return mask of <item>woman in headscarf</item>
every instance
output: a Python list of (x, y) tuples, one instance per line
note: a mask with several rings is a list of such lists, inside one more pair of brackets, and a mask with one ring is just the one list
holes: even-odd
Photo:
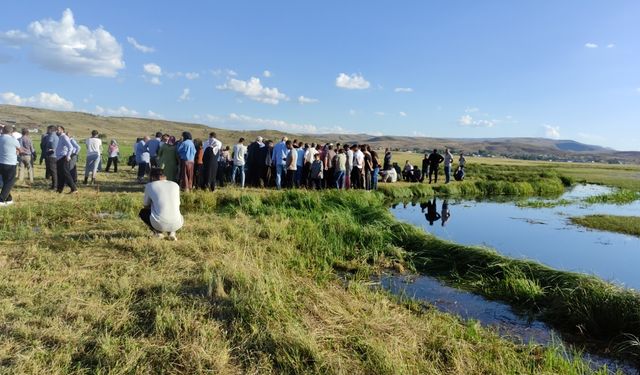
[(158, 151), (158, 164), (163, 170), (164, 175), (166, 176), (167, 180), (177, 182), (177, 178), (178, 160), (176, 148), (175, 144), (176, 140), (174, 136), (169, 136), (165, 144), (161, 145)]
[(114, 172), (118, 173), (117, 172), (118, 164), (119, 151), (119, 147), (117, 141), (114, 139), (112, 139), (109, 146), (108, 147), (108, 158), (107, 165), (105, 171), (109, 172), (111, 166), (113, 163), (114, 168)]
[(177, 150), (180, 162), (180, 188), (186, 192), (189, 192), (193, 186), (194, 174), (194, 161), (196, 153), (196, 149), (192, 139), (191, 133), (186, 131), (182, 133), (182, 140)]

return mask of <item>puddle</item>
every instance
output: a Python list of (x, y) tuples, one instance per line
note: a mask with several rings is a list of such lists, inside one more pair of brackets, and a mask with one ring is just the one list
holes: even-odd
[[(450, 287), (431, 277), (415, 275), (408, 276), (392, 275), (383, 275), (379, 281), (381, 287), (395, 294), (402, 294), (415, 299), (427, 302), (439, 310), (456, 315), (466, 320), (471, 319), (479, 321), (481, 325), (492, 328), (501, 336), (517, 343), (525, 344), (532, 343), (543, 345), (548, 345), (562, 341), (561, 336), (554, 330), (544, 323), (522, 314), (515, 312), (509, 305), (499, 302), (488, 300), (475, 294)], [(639, 374), (638, 370), (628, 363), (614, 360), (590, 353), (583, 353), (583, 358), (591, 363), (593, 369), (597, 369), (605, 365), (614, 373), (617, 370), (625, 374)]]
[[(392, 206), (391, 211), (398, 219), (418, 226), (440, 238), (466, 245), (477, 245), (488, 246), (509, 257), (535, 260), (557, 269), (593, 274), (601, 278), (628, 288), (640, 289), (640, 272), (636, 269), (640, 261), (640, 238), (627, 235), (587, 229), (570, 223), (569, 217), (597, 214), (640, 216), (640, 200), (625, 205), (573, 203), (569, 205), (546, 208), (517, 207), (514, 202), (483, 202), (434, 198), (417, 203)], [(559, 199), (578, 200), (591, 196), (609, 193), (612, 189), (597, 185), (579, 185), (566, 193)]]

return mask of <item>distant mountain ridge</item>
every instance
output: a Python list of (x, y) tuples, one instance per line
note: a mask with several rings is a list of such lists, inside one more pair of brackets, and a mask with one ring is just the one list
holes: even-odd
[(292, 139), (296, 138), (308, 142), (366, 143), (378, 148), (388, 148), (422, 153), (434, 148), (441, 149), (448, 147), (454, 151), (485, 156), (502, 156), (521, 159), (572, 161), (588, 162), (593, 161), (615, 163), (633, 163), (640, 164), (640, 151), (618, 151), (599, 146), (585, 144), (571, 140), (557, 140), (542, 138), (433, 138), (385, 135), (381, 136), (362, 134), (297, 134), (268, 129), (260, 130), (240, 130), (216, 128), (200, 124), (141, 118), (101, 116), (82, 112), (57, 111), (37, 108), (7, 105), (0, 105), (0, 121), (15, 121), (18, 128), (26, 127), (44, 131), (47, 124), (62, 125), (79, 138), (87, 137), (94, 128), (109, 138), (116, 138), (122, 144), (132, 144), (136, 137), (147, 135), (160, 131), (179, 136), (182, 131), (190, 131), (195, 138), (206, 138), (209, 132), (216, 131), (220, 139), (228, 146), (236, 142), (240, 136), (250, 141), (259, 135), (269, 139), (279, 139), (285, 135)]

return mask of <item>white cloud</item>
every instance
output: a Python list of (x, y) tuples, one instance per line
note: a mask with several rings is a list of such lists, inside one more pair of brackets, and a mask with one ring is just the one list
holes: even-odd
[(159, 77), (155, 76), (154, 76), (149, 79), (149, 82), (154, 85), (161, 85), (162, 82), (160, 81)]
[(594, 48), (598, 48), (598, 45), (594, 43), (590, 43), (590, 42), (583, 45), (587, 48), (594, 49)]
[(263, 76), (266, 78), (268, 78), (272, 77), (272, 73), (268, 70), (266, 70), (263, 72)]
[(224, 75), (228, 77), (232, 77), (237, 76), (237, 74), (234, 70), (228, 69), (214, 69), (216, 70), (211, 70), (212, 75), (216, 76), (217, 77)]
[(545, 135), (547, 138), (558, 139), (560, 138), (560, 127), (558, 126), (554, 126), (546, 124), (542, 125), (545, 130)]
[(415, 137), (426, 137), (428, 136), (424, 133), (416, 131), (413, 131), (412, 135)]
[(299, 96), (298, 99), (297, 99), (300, 104), (311, 104), (319, 102), (319, 100), (314, 98), (308, 98), (303, 96)]
[(479, 111), (479, 108), (475, 107), (468, 107), (465, 109), (465, 113), (474, 113)]
[(190, 90), (189, 88), (185, 88), (180, 96), (179, 95), (178, 101), (181, 102), (187, 101), (191, 99), (190, 96)]
[(8, 104), (22, 106), (28, 106), (41, 107), (53, 109), (69, 110), (73, 109), (74, 105), (71, 101), (67, 100), (55, 93), (41, 92), (31, 97), (23, 98), (12, 92), (0, 93), (0, 99), (3, 103)]
[(162, 75), (162, 70), (160, 66), (154, 63), (143, 64), (143, 70), (147, 73), (153, 75), (158, 76)]
[(139, 112), (135, 111), (137, 110), (130, 109), (124, 106), (121, 106), (115, 109), (108, 108), (104, 108), (100, 106), (96, 106), (96, 108), (95, 112), (98, 114), (105, 114), (115, 116), (135, 116), (133, 117), (139, 116)]
[(399, 87), (394, 89), (394, 92), (399, 93), (401, 92), (408, 93), (415, 91), (411, 88), (407, 88)]
[(496, 124), (497, 120), (487, 120), (483, 119), (479, 120), (475, 119), (471, 116), (467, 114), (466, 114), (462, 116), (461, 116), (458, 121), (459, 125), (463, 126), (482, 127), (492, 127)]
[(405, 117), (407, 116), (406, 112), (400, 111), (399, 114), (401, 117)]
[(607, 45), (606, 48), (614, 48), (615, 46), (615, 44), (613, 43), (611, 43)]
[(262, 86), (259, 78), (252, 77), (247, 81), (240, 80), (232, 78), (229, 78), (225, 84), (217, 86), (218, 90), (225, 90), (237, 92), (247, 97), (252, 100), (267, 104), (277, 105), (282, 100), (290, 100), (285, 94), (280, 92), (277, 88), (270, 88)]
[(66, 9), (59, 21), (48, 19), (33, 22), (27, 27), (27, 31), (11, 30), (0, 34), (0, 40), (10, 45), (17, 46), (27, 46), (31, 48), (30, 58), (35, 62), (45, 68), (56, 71), (71, 73), (86, 74), (94, 76), (115, 77), (120, 69), (124, 68), (125, 64), (122, 58), (123, 54), (121, 46), (113, 36), (101, 26), (93, 30), (83, 25), (76, 25), (71, 9)]
[(160, 119), (164, 118), (164, 116), (160, 114), (154, 112), (150, 110), (148, 110), (147, 113), (147, 117)]
[(217, 116), (209, 114), (197, 117), (209, 123), (215, 123), (219, 126), (227, 126), (237, 128), (241, 128), (245, 130), (260, 130), (264, 129), (290, 132), (314, 134), (323, 133), (329, 133), (352, 134), (352, 133), (339, 126), (323, 127), (319, 127), (313, 124), (304, 124), (292, 123), (282, 120), (262, 118), (239, 114), (231, 113), (227, 116)]
[(373, 113), (377, 116), (385, 116), (385, 113), (380, 111), (378, 111)]
[(353, 73), (355, 74), (348, 75), (344, 73), (340, 73), (336, 80), (336, 86), (340, 88), (349, 89), (366, 89), (370, 87), (370, 82), (366, 81), (366, 79), (360, 74)]
[(375, 131), (370, 134), (373, 136), (379, 137), (384, 135), (385, 134), (379, 131)]
[(151, 53), (155, 51), (156, 50), (152, 47), (146, 46), (138, 43), (133, 37), (127, 36), (127, 40), (135, 49), (144, 53)]
[(184, 73), (185, 78), (189, 80), (194, 80), (199, 78), (200, 76), (200, 74), (196, 72), (186, 72), (188, 73)]

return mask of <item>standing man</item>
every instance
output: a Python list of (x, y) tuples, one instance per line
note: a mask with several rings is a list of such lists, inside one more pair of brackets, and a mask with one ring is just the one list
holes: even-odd
[(59, 142), (59, 138), (56, 132), (57, 128), (51, 124), (47, 129), (47, 135), (44, 143), (43, 152), (46, 156), (45, 162), (46, 168), (46, 175), (51, 177), (51, 185), (50, 189), (53, 190), (57, 189), (58, 183), (57, 162), (56, 153), (55, 153)]
[(28, 174), (30, 183), (33, 184), (34, 180), (33, 165), (33, 155), (35, 151), (32, 142), (30, 138), (28, 129), (24, 128), (22, 130), (22, 136), (19, 140), (20, 147), (19, 160), (19, 181), (22, 183), (24, 180), (25, 169)]
[(310, 171), (311, 165), (315, 159), (315, 155), (319, 152), (316, 149), (316, 143), (311, 143), (310, 147), (305, 150), (302, 177), (303, 184), (310, 189), (312, 187), (310, 175)]
[(295, 185), (295, 176), (297, 168), (297, 161), (298, 153), (293, 148), (292, 141), (286, 141), (286, 146), (289, 151), (286, 158), (286, 181), (285, 188), (293, 188)]
[(335, 172), (334, 159), (337, 153), (333, 150), (333, 146), (334, 145), (330, 144), (327, 146), (327, 150), (324, 156), (325, 171), (324, 175), (325, 181), (325, 188), (330, 188), (335, 186)]
[(177, 241), (176, 231), (180, 229), (184, 223), (184, 219), (180, 212), (180, 187), (175, 182), (167, 180), (160, 168), (151, 168), (150, 177), (151, 182), (146, 184), (143, 201), (144, 208), (139, 212), (139, 216), (148, 226), (156, 238), (163, 238), (165, 233), (169, 233), (169, 239), (173, 241)]
[(364, 188), (364, 154), (357, 145), (353, 145), (352, 150), (354, 155), (353, 158), (353, 167), (351, 177), (351, 182), (352, 188), (360, 189)]
[(439, 164), (443, 162), (445, 160), (444, 159), (441, 155), (437, 153), (437, 149), (434, 149), (432, 153), (430, 154), (428, 158), (429, 162), (429, 184), (431, 184), (432, 180), (432, 176), (433, 174), (435, 178), (433, 183), (437, 183)]
[(74, 147), (71, 142), (70, 138), (65, 133), (65, 129), (62, 125), (57, 127), (58, 143), (55, 151), (57, 178), (57, 192), (60, 193), (64, 190), (65, 184), (71, 188), (70, 194), (77, 192), (77, 187), (71, 175), (71, 165), (72, 155), (74, 151)]
[(347, 165), (347, 157), (342, 148), (338, 148), (337, 151), (338, 152), (335, 158), (334, 169), (335, 167), (335, 179), (334, 177), (335, 184), (336, 189), (345, 189), (345, 179), (347, 168), (346, 163)]
[(135, 156), (138, 167), (137, 179), (139, 183), (143, 183), (145, 175), (148, 173), (150, 166), (150, 154), (147, 143), (149, 142), (149, 138), (150, 137), (146, 136), (141, 139), (139, 137), (135, 147)]
[(352, 188), (353, 183), (351, 179), (354, 161), (353, 160), (353, 152), (348, 144), (344, 144), (344, 153), (346, 157), (346, 162), (345, 185), (345, 189), (349, 189)]
[(180, 169), (180, 188), (187, 192), (189, 192), (193, 186), (194, 172), (194, 162), (196, 153), (196, 149), (190, 132), (186, 131), (182, 133), (182, 141), (181, 141), (177, 151), (180, 162), (179, 171)]
[(70, 164), (70, 170), (74, 183), (77, 184), (77, 170), (78, 156), (81, 150), (80, 146), (77, 142), (74, 137), (67, 132), (67, 136), (69, 136), (70, 141), (73, 147)]
[(84, 184), (87, 185), (89, 175), (91, 175), (91, 185), (95, 184), (99, 161), (101, 159), (102, 145), (102, 141), (98, 136), (99, 134), (97, 130), (92, 130), (90, 138), (86, 139), (85, 143), (87, 147), (87, 152), (85, 168)]
[(295, 150), (297, 153), (297, 166), (295, 178), (295, 184), (298, 188), (304, 185), (305, 183), (303, 180), (302, 176), (304, 164), (304, 157), (306, 150), (309, 146), (307, 143), (305, 148), (303, 142), (299, 142)]
[(445, 149), (444, 162), (445, 183), (447, 185), (450, 181), (451, 172), (451, 168), (453, 160), (453, 156), (449, 150), (448, 148)]
[(158, 165), (158, 156), (157, 158), (158, 151), (161, 145), (162, 132), (156, 132), (155, 137), (156, 138), (150, 139), (148, 140), (147, 144), (149, 152), (150, 158), (150, 163), (151, 167), (157, 167)]
[(245, 184), (245, 169), (244, 171), (245, 163), (245, 155), (247, 151), (246, 147), (243, 143), (245, 139), (241, 137), (238, 142), (233, 148), (233, 164), (232, 181), (234, 185), (237, 180), (237, 173), (240, 173), (241, 181), (241, 187), (244, 188)]
[(0, 207), (13, 204), (13, 200), (10, 193), (12, 188), (15, 183), (16, 175), (16, 170), (18, 162), (18, 154), (20, 151), (20, 145), (17, 139), (12, 136), (13, 126), (7, 125), (2, 129), (2, 133), (0, 136), (0, 176), (2, 177), (3, 185), (0, 194)]
[(261, 136), (257, 136), (255, 141), (250, 144), (247, 148), (247, 156), (245, 162), (248, 168), (248, 185), (254, 187), (258, 187), (260, 165), (263, 162), (259, 160), (259, 154), (260, 149), (264, 147), (263, 139)]
[(218, 166), (218, 160), (222, 147), (222, 143), (218, 140), (215, 132), (211, 132), (209, 135), (209, 139), (205, 142), (203, 146), (205, 150), (203, 156), (203, 174), (202, 185), (199, 187), (204, 190), (208, 187), (211, 191), (215, 191)]
[(288, 139), (285, 135), (280, 142), (274, 146), (272, 154), (272, 162), (275, 168), (275, 178), (276, 188), (280, 189), (282, 185), (282, 180), (285, 176), (286, 170), (286, 159), (289, 151), (286, 145)]
[(429, 175), (430, 165), (429, 154), (426, 154), (426, 152), (422, 161), (422, 171), (423, 179), (424, 181), (425, 177)]
[(385, 151), (384, 159), (383, 164), (383, 170), (387, 171), (393, 168), (392, 165), (392, 156), (391, 152), (389, 148), (386, 148)]

